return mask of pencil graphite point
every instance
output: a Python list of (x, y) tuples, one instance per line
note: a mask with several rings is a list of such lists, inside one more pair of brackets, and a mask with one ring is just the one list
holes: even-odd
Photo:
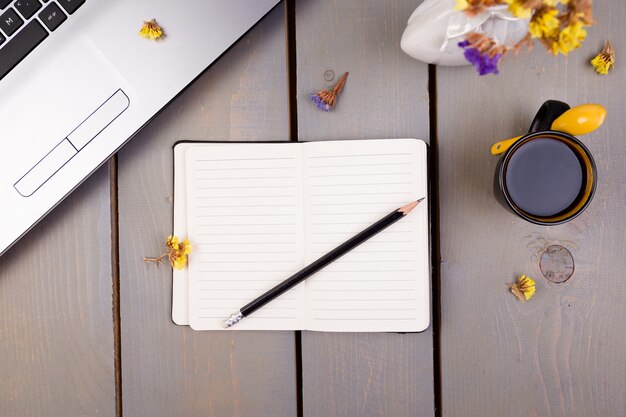
[(422, 198), (407, 204), (397, 210), (403, 213), (403, 215), (406, 215), (411, 211), (421, 202), (426, 198), (422, 196)]

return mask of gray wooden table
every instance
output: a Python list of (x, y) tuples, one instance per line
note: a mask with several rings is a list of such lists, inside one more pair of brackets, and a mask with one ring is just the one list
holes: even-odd
[[(150, 416), (325, 417), (336, 416), (626, 416), (626, 302), (626, 218), (625, 73), (619, 62), (626, 53), (626, 37), (621, 30), (626, 11), (618, 1), (594, 4), (597, 23), (583, 47), (568, 57), (552, 58), (538, 48), (527, 57), (507, 58), (500, 76), (477, 77), (470, 68), (436, 68), (411, 60), (397, 46), (407, 19), (419, 1), (299, 0), (280, 5), (262, 22), (0, 260), (0, 416)], [(171, 270), (145, 267), (142, 256), (158, 254), (172, 223), (172, 144), (179, 140), (322, 140), (377, 137), (419, 137), (430, 143), (434, 318), (430, 329), (420, 334), (339, 334), (308, 332), (195, 332), (171, 323)], [(491, 189), (496, 160), (487, 152), (492, 142), (524, 132), (539, 105), (550, 97), (576, 104), (599, 101), (610, 109), (606, 126), (583, 139), (597, 159), (600, 180), (595, 200), (583, 215), (566, 225), (548, 228), (531, 225), (511, 215), (494, 201)], [(576, 264), (575, 275), (564, 284), (553, 284), (542, 278), (537, 261), (542, 251), (551, 244), (560, 244), (572, 251)], [(335, 113), (321, 113), (308, 102), (307, 94), (329, 84), (323, 74), (351, 72)], [(618, 68), (607, 77), (596, 76), (587, 62), (609, 37), (617, 48)], [(520, 304), (506, 288), (521, 273), (537, 278), (537, 294), (531, 303)]]

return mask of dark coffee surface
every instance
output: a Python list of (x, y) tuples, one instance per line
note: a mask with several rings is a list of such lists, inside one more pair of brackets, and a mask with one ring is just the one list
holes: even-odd
[(573, 204), (581, 190), (583, 181), (583, 170), (580, 162), (573, 150), (564, 143), (558, 140), (549, 138), (540, 138), (529, 141), (516, 150), (510, 158), (506, 171), (506, 180), (508, 192), (514, 203), (522, 210), (531, 215), (543, 217), (553, 216), (565, 210)]

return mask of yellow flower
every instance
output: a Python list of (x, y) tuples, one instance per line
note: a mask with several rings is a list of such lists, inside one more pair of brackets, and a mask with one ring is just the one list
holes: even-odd
[(521, 18), (530, 18), (532, 13), (532, 9), (525, 7), (524, 0), (504, 0), (504, 3), (508, 4), (510, 12), (515, 16)]
[(186, 239), (181, 243), (180, 243), (178, 247), (181, 252), (185, 255), (187, 255), (191, 253), (191, 245), (188, 239)]
[(558, 54), (559, 52), (566, 55), (573, 50), (578, 48), (585, 39), (587, 35), (586, 31), (582, 22), (579, 21), (567, 26), (559, 33), (558, 38), (553, 40), (551, 50), (554, 55)]
[(179, 270), (186, 266), (188, 256), (191, 252), (192, 248), (188, 239), (186, 239), (181, 242), (177, 236), (170, 235), (166, 239), (167, 252), (156, 258), (144, 257), (144, 261), (156, 263), (158, 266), (162, 261), (163, 259), (167, 257), (171, 266)]
[(564, 4), (568, 4), (569, 2), (569, 0), (543, 0), (543, 3), (544, 5), (553, 7), (560, 3)]
[(187, 257), (183, 255), (181, 255), (171, 260), (171, 263), (172, 267), (177, 269), (178, 270), (182, 270), (186, 265), (187, 261)]
[(149, 21), (144, 21), (139, 32), (140, 36), (141, 36), (147, 39), (155, 40), (164, 37), (164, 33), (162, 29), (156, 21), (157, 20), (153, 19)]
[(542, 12), (535, 14), (529, 24), (529, 31), (533, 38), (547, 38), (555, 36), (560, 27), (560, 22), (557, 17), (559, 12), (556, 8), (550, 8)]
[(603, 49), (595, 58), (590, 61), (596, 72), (602, 75), (606, 75), (610, 69), (614, 67), (615, 61), (615, 53), (613, 48), (609, 41), (607, 41)]
[(166, 242), (166, 246), (171, 249), (177, 249), (179, 244), (179, 240), (178, 237), (170, 235), (170, 236), (167, 237)]
[(535, 286), (535, 282), (532, 278), (522, 275), (517, 281), (516, 283), (511, 284), (510, 288), (512, 293), (521, 301), (524, 302), (530, 300), (534, 295), (536, 290)]
[(455, 0), (455, 10), (464, 10), (468, 8), (469, 6), (468, 0)]

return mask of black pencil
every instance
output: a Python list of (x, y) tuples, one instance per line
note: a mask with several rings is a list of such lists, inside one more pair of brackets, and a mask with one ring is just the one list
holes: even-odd
[(307, 278), (380, 232), (396, 222), (405, 216), (419, 204), (425, 198), (421, 198), (416, 201), (409, 203), (390, 213), (378, 221), (299, 271), (290, 277), (247, 304), (236, 313), (232, 314), (223, 324), (224, 328), (229, 328), (290, 289)]

